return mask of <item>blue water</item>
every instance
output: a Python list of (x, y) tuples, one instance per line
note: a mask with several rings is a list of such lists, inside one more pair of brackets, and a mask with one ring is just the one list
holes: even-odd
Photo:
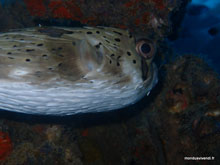
[(169, 43), (175, 50), (179, 54), (187, 54), (191, 53), (198, 56), (202, 57), (214, 70), (220, 73), (220, 0), (192, 0), (192, 2), (188, 5), (184, 19), (181, 26), (178, 39)]
[(18, 0), (0, 0), (0, 2), (2, 5), (6, 5), (16, 1), (20, 1)]

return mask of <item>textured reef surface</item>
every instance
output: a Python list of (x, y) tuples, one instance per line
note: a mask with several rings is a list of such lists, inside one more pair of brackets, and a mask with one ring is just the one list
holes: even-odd
[(0, 19), (2, 20), (0, 27), (0, 31), (10, 28), (17, 28), (35, 26), (36, 24), (49, 25), (54, 24), (64, 26), (73, 26), (73, 20), (75, 25), (78, 24), (83, 24), (93, 26), (101, 25), (102, 26), (111, 26), (126, 29), (130, 28), (130, 31), (138, 32), (143, 31), (147, 34), (151, 34), (156, 37), (170, 33), (172, 24), (170, 17), (172, 13), (178, 18), (177, 12), (181, 11), (189, 0), (180, 1), (182, 0), (122, 0), (118, 1), (114, 0), (63, 0), (8, 0), (6, 1), (1, 1)]
[(192, 164), (196, 161), (185, 161), (184, 157), (194, 156), (214, 158), (212, 161), (202, 161), (203, 164), (220, 164), (220, 93), (220, 81), (218, 75), (201, 59), (189, 54), (171, 60), (172, 50), (163, 42), (164, 37), (175, 35), (183, 17), (187, 1), (179, 0), (105, 0), (101, 1), (95, 0), (22, 0), (18, 1), (8, 0), (0, 5), (0, 32), (9, 30), (40, 25), (53, 26), (78, 26), (83, 24), (92, 26), (101, 25), (128, 29), (136, 33), (143, 32), (157, 41), (159, 46), (157, 54), (159, 65), (159, 82), (150, 95), (134, 105), (124, 109), (102, 113), (94, 113), (63, 117), (41, 116), (34, 116), (0, 111), (0, 164), (5, 165), (35, 164), (74, 165), (135, 165), (158, 164)]

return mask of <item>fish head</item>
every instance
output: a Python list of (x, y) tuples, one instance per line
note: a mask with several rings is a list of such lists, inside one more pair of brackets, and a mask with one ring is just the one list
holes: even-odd
[(103, 28), (97, 29), (88, 28), (86, 35), (82, 39), (78, 49), (80, 55), (83, 68), (91, 73), (100, 73), (99, 78), (101, 74), (105, 79), (110, 81), (112, 80), (117, 81), (119, 84), (126, 85), (126, 83), (133, 83), (133, 86), (140, 86), (144, 85), (148, 89), (147, 92), (149, 92), (157, 82), (157, 66), (152, 62), (155, 55), (156, 49), (155, 42), (151, 41), (142, 35), (141, 37), (133, 35), (126, 30), (119, 29), (107, 27)]

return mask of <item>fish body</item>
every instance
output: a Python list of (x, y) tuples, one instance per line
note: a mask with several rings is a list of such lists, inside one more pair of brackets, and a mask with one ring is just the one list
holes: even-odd
[[(0, 33), (0, 109), (3, 110), (13, 111), (30, 114), (53, 115), (70, 115), (78, 113), (96, 112), (112, 110), (122, 108), (138, 101), (150, 91), (157, 82), (157, 68), (152, 62), (152, 58), (148, 58), (139, 54), (137, 50), (135, 37), (131, 36), (128, 31), (115, 28), (105, 27), (63, 28), (65, 27), (37, 27)], [(145, 52), (150, 50), (145, 46)]]

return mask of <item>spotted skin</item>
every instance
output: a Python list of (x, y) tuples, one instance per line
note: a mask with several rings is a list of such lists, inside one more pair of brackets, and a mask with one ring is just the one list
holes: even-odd
[[(108, 86), (119, 91), (124, 88), (135, 86), (134, 82), (141, 85), (139, 86), (147, 88), (148, 86), (152, 86), (153, 76), (154, 69), (151, 62), (146, 63), (146, 69), (150, 68), (148, 72), (148, 79), (144, 80), (142, 75), (143, 65), (142, 66), (143, 61), (140, 55), (138, 55), (135, 49), (135, 38), (130, 35), (128, 31), (107, 27), (92, 27), (76, 28), (54, 27), (38, 27), (34, 28), (30, 28), (17, 31), (12, 31), (0, 34), (0, 82), (11, 84), (22, 83), (37, 89), (43, 90), (67, 87), (74, 91), (74, 90), (78, 84), (90, 84), (91, 89), (97, 89), (97, 84), (91, 86), (94, 82), (98, 81), (106, 87), (102, 88), (108, 88)], [(71, 114), (78, 113), (78, 111), (76, 111), (66, 114)], [(23, 113), (32, 113), (28, 110)], [(57, 114), (55, 111), (50, 114)], [(2, 102), (0, 97), (0, 107)], [(43, 110), (38, 113), (43, 114)]]

